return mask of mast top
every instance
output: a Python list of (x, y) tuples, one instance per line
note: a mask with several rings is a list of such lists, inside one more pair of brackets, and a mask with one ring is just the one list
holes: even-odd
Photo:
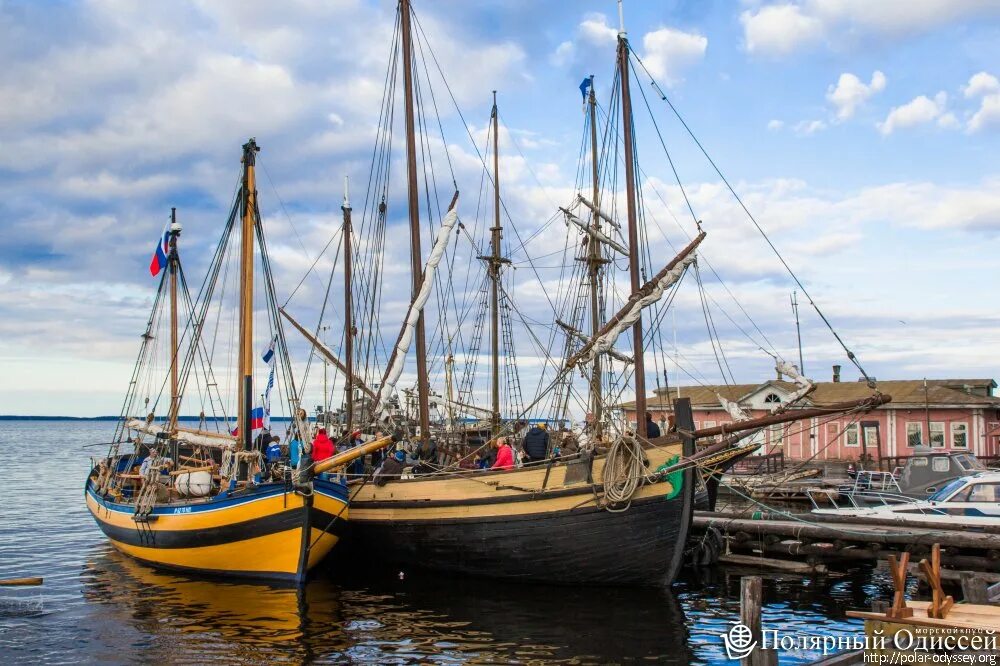
[(344, 197), (342, 205), (342, 210), (351, 210), (351, 205), (349, 199), (349, 176), (345, 175), (344, 180)]
[(627, 35), (624, 25), (623, 4), (623, 0), (618, 0), (618, 5), (619, 23), (620, 29), (619, 27), (618, 38), (624, 39)]
[(182, 226), (180, 222), (177, 221), (176, 214), (176, 207), (171, 207), (171, 223), (169, 228), (170, 232), (173, 236), (179, 236), (182, 230)]
[(243, 150), (243, 163), (249, 166), (255, 166), (255, 154), (260, 151), (260, 147), (258, 146), (254, 137), (252, 137), (242, 146)]

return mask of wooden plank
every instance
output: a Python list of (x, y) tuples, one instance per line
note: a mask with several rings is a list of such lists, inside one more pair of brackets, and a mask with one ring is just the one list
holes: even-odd
[(0, 586), (35, 586), (43, 584), (43, 577), (27, 577), (24, 578), (0, 579)]
[(749, 555), (727, 554), (719, 557), (717, 562), (763, 568), (775, 569), (797, 573), (825, 573), (827, 570), (826, 566), (821, 564), (813, 565), (807, 563), (767, 558)]
[(765, 650), (761, 647), (763, 640), (761, 616), (762, 616), (762, 579), (758, 576), (746, 576), (741, 578), (741, 592), (740, 611), (741, 623), (749, 628), (755, 647), (749, 655), (741, 660), (741, 666), (778, 666), (777, 650)]

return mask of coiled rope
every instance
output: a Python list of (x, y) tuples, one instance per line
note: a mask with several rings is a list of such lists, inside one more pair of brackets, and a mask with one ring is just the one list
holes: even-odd
[(621, 435), (613, 443), (607, 455), (602, 476), (606, 504), (605, 508), (610, 511), (624, 511), (628, 509), (632, 498), (645, 476), (645, 458), (641, 445), (632, 435)]

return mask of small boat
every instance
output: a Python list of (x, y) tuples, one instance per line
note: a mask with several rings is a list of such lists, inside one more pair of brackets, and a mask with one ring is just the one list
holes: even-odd
[(952, 528), (994, 526), (1000, 526), (1000, 472), (986, 472), (974, 473), (951, 480), (925, 500), (885, 504), (879, 507), (828, 509), (815, 509), (811, 512), (818, 515), (885, 520), (902, 523), (938, 524)]
[(832, 488), (813, 488), (808, 491), (809, 497), (816, 509), (878, 507), (886, 504), (909, 503), (918, 500), (929, 499), (954, 480), (986, 471), (986, 467), (971, 452), (943, 451), (921, 446), (914, 449), (914, 455), (907, 460), (904, 466), (890, 472), (862, 470), (855, 473), (853, 483)]
[[(174, 211), (158, 246), (151, 272), (163, 274), (115, 437), (106, 456), (95, 463), (85, 483), (86, 505), (100, 528), (119, 551), (152, 565), (196, 573), (302, 582), (307, 574), (336, 544), (348, 518), (347, 486), (341, 476), (319, 475), (308, 485), (294, 484), (290, 468), (265, 462), (262, 439), (252, 434), (263, 429), (269, 416), (269, 397), (277, 364), (286, 374), (289, 366), (274, 299), (268, 298), (272, 329), (277, 331), (263, 357), (270, 374), (260, 407), (254, 407), (253, 298), (255, 247), (259, 245), (266, 293), (273, 298), (274, 292), (257, 204), (254, 171), (257, 145), (253, 138), (243, 146), (241, 186), (199, 298), (191, 300), (176, 247), (181, 230)], [(208, 344), (202, 337), (208, 317), (222, 308), (208, 305), (226, 256), (235, 256), (232, 262), (238, 264), (238, 349), (239, 369), (235, 391), (236, 428), (223, 416), (210, 419), (202, 412), (197, 429), (180, 425), (179, 414), (187, 384), (205, 383), (197, 389), (213, 407), (226, 404), (215, 382), (211, 362), (217, 339)], [(166, 363), (155, 361), (160, 327), (170, 329)], [(282, 376), (289, 404), (297, 405), (290, 374)], [(178, 309), (186, 305), (192, 310), (186, 326), (180, 330)], [(301, 408), (295, 415), (291, 432), (303, 432)], [(162, 420), (155, 415), (161, 399), (169, 404)], [(146, 417), (133, 417), (144, 394)], [(169, 325), (159, 314), (169, 303)], [(166, 366), (168, 378), (157, 376)]]

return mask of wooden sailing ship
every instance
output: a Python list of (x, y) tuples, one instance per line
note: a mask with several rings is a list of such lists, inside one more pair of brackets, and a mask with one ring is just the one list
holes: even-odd
[[(628, 247), (610, 241), (600, 225), (614, 220), (601, 209), (596, 100), (592, 85), (588, 104), (593, 171), (591, 200), (580, 199), (591, 211), (589, 224), (576, 220), (587, 238), (584, 257), (592, 311), (588, 336), (573, 321), (565, 327), (569, 338), (557, 377), (527, 407), (502, 418), (499, 381), (503, 346), (501, 273), (510, 261), (501, 254), (502, 225), (499, 180), (499, 119), (495, 97), (491, 115), (493, 212), (489, 251), (477, 253), (486, 266), (490, 323), (490, 407), (472, 410), (490, 430), (490, 440), (511, 436), (523, 417), (576, 372), (586, 374), (590, 388), (590, 446), (580, 451), (551, 457), (508, 470), (472, 471), (458, 464), (432, 464), (430, 473), (372, 482), (369, 476), (352, 481), (350, 534), (341, 553), (463, 574), (564, 583), (661, 585), (673, 582), (681, 563), (702, 468), (713, 470), (753, 450), (737, 448), (747, 432), (758, 432), (769, 423), (799, 420), (793, 412), (772, 416), (766, 424), (749, 421), (725, 432), (723, 439), (698, 452), (695, 439), (710, 434), (695, 431), (688, 400), (676, 401), (674, 432), (651, 438), (641, 417), (634, 426), (613, 421), (602, 388), (602, 364), (623, 357), (632, 368), (638, 413), (644, 413), (645, 394), (643, 310), (656, 303), (693, 263), (704, 231), (647, 281), (641, 273), (641, 251), (629, 79), (629, 44), (623, 29), (618, 37), (617, 74), (623, 143)], [(349, 360), (344, 363), (310, 331), (283, 312), (321, 355), (343, 371), (348, 406), (359, 391), (371, 407), (364, 416), (348, 415), (348, 430), (357, 424), (370, 433), (396, 431), (395, 437), (378, 437), (357, 451), (357, 456), (407, 439), (415, 450), (423, 450), (431, 440), (447, 441), (455, 432), (448, 420), (433, 422), (429, 410), (435, 395), (428, 378), (428, 346), (424, 310), (441, 269), (441, 260), (457, 227), (457, 191), (443, 214), (426, 264), (421, 249), (420, 197), (415, 126), (427, 127), (426, 119), (415, 123), (414, 41), (410, 0), (400, 0), (397, 17), (398, 51), (389, 71), (401, 70), (406, 148), (407, 198), (411, 262), (411, 299), (402, 327), (380, 377), (369, 383), (354, 373), (349, 358), (357, 329), (376, 329), (374, 321), (358, 327), (352, 317), (351, 264), (345, 265), (345, 345)], [(622, 249), (629, 263), (629, 298), (613, 316), (604, 317), (599, 292), (606, 260), (602, 243)], [(410, 393), (413, 413), (389, 410), (406, 358), (414, 351), (416, 383)], [(462, 407), (462, 394), (455, 399), (450, 388), (450, 337), (439, 344), (448, 349), (446, 405)], [(616, 352), (615, 341), (629, 328), (633, 329), (631, 353)], [(374, 215), (384, 227), (386, 201), (384, 193)], [(345, 208), (345, 258), (350, 256), (349, 216)], [(337, 469), (335, 460), (316, 464), (315, 474)], [(483, 449), (466, 438), (466, 452)], [(393, 118), (391, 108), (383, 108), (382, 118)], [(387, 146), (381, 144), (376, 152), (381, 160)], [(555, 403), (564, 404), (567, 396), (556, 396)], [(378, 191), (368, 199), (379, 203)], [(866, 410), (868, 404), (846, 407)]]
[[(294, 483), (290, 469), (265, 463), (261, 442), (254, 439), (254, 287), (255, 247), (259, 247), (274, 337), (273, 352), (286, 374), (284, 385), (291, 405), (298, 407), (287, 362), (284, 339), (274, 303), (274, 291), (258, 208), (255, 181), (256, 142), (252, 139), (243, 146), (241, 186), (198, 301), (191, 305), (176, 245), (181, 227), (174, 221), (169, 230), (167, 263), (116, 434), (107, 456), (96, 463), (84, 484), (87, 507), (115, 549), (151, 565), (192, 572), (230, 576), (299, 581), (336, 545), (348, 519), (347, 487), (341, 477), (320, 475), (304, 486)], [(236, 428), (225, 417), (211, 421), (222, 429), (213, 432), (204, 413), (197, 429), (178, 424), (185, 386), (199, 368), (208, 391), (217, 389), (204, 336), (211, 300), (234, 227), (240, 228), (234, 262), (238, 264), (238, 322)], [(136, 416), (140, 377), (149, 367), (162, 293), (169, 292), (169, 407), (163, 421), (154, 414), (159, 398), (144, 404), (148, 414)], [(191, 307), (190, 318), (182, 333), (177, 310), (184, 299)], [(304, 431), (298, 412), (292, 433)]]

